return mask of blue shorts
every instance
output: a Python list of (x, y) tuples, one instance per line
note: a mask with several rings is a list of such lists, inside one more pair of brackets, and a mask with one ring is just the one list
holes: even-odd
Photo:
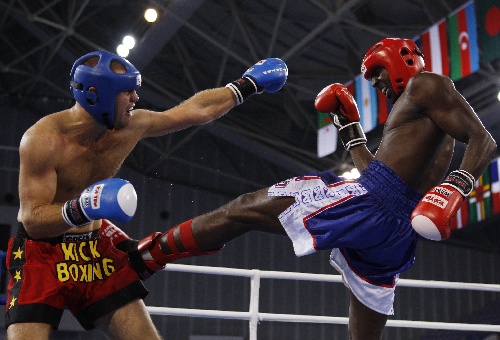
[[(393, 297), (395, 284), (399, 273), (409, 269), (413, 264), (418, 236), (411, 226), (410, 219), (411, 213), (423, 195), (410, 187), (389, 168), (379, 161), (372, 161), (357, 181), (345, 179), (329, 171), (313, 173), (290, 179), (272, 186), (267, 193), (271, 196), (296, 196), (296, 202), (278, 216), (292, 242), (297, 256), (307, 255), (316, 251), (333, 249), (331, 259), (332, 263), (344, 276), (346, 283), (360, 300), (373, 309), (385, 314), (392, 314), (392, 302), (382, 309), (376, 307), (380, 302), (376, 294), (370, 297), (376, 303), (368, 303), (356, 293), (353, 286), (360, 285), (360, 290), (367, 290), (361, 286), (367, 284), (373, 288)], [(351, 275), (346, 275), (345, 271), (349, 271)], [(354, 278), (360, 282), (352, 282)]]

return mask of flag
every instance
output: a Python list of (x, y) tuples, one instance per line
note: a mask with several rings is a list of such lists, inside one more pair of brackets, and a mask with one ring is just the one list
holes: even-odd
[(382, 92), (376, 90), (377, 96), (378, 120), (377, 124), (384, 124), (387, 120), (389, 114), (392, 108), (392, 104)]
[(464, 227), (468, 224), (469, 218), (468, 200), (466, 198), (462, 204), (455, 216), (453, 217), (451, 221), (450, 228), (452, 231), (458, 229), (460, 229)]
[(492, 209), (494, 214), (500, 214), (500, 166), (499, 161), (500, 163), (500, 158), (496, 158), (493, 162), (490, 163), (490, 173), (491, 185), (492, 205)]
[(483, 174), (479, 178), (475, 183), (475, 188), (471, 193), (469, 197), (469, 222), (471, 223), (480, 221), (485, 219), (491, 216), (492, 211), (491, 204), (491, 188), (490, 181), (489, 168), (487, 168)]
[(355, 94), (355, 90), (354, 83), (355, 82), (351, 81), (346, 84), (345, 85), (348, 90), (353, 96), (354, 98)]
[(478, 43), (481, 53), (481, 62), (485, 64), (500, 57), (500, 0), (476, 0), (475, 4), (476, 8), (476, 13), (478, 28)]
[(337, 145), (337, 137), (338, 135), (337, 130), (332, 121), (330, 117), (327, 113), (322, 113), (318, 112), (318, 128), (317, 145), (317, 149), (318, 157), (323, 157), (328, 155), (336, 151)]
[(359, 111), (360, 115), (360, 122), (363, 129), (365, 133), (369, 132), (376, 127), (377, 123), (377, 102), (376, 89), (371, 86), (371, 82), (367, 80), (361, 75), (356, 76), (354, 80), (354, 97), (356, 101)]
[(420, 45), (421, 45), (421, 49), (424, 55), (426, 72), (427, 71), (450, 76), (449, 55), (447, 37), (447, 21), (444, 19), (434, 25), (428, 30), (422, 34)]
[(479, 68), (479, 57), (476, 20), (474, 2), (470, 2), (463, 7), (459, 9), (448, 17), (447, 23), (448, 27), (449, 43), (450, 55), (451, 59), (450, 74), (451, 79), (455, 81), (464, 77), (478, 70)]

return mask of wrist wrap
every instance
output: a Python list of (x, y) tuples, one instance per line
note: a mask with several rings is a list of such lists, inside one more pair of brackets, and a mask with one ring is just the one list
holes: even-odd
[(465, 170), (455, 170), (448, 175), (443, 183), (451, 186), (460, 192), (462, 196), (467, 197), (471, 192), (474, 186), (475, 178)]
[(62, 215), (65, 222), (69, 225), (73, 227), (78, 227), (87, 224), (91, 221), (86, 215), (81, 206), (78, 197), (68, 201), (63, 205), (62, 210)]
[(353, 122), (343, 126), (339, 130), (339, 135), (342, 142), (346, 150), (350, 150), (354, 146), (361, 144), (366, 144), (367, 140), (365, 135), (359, 122)]
[(260, 89), (256, 83), (249, 77), (242, 77), (224, 86), (230, 88), (233, 92), (236, 98), (237, 104), (238, 105), (242, 104), (245, 100), (254, 94), (261, 92), (264, 89)]

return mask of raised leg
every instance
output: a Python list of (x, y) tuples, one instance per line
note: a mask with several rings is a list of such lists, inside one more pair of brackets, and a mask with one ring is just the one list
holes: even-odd
[(192, 226), (193, 235), (200, 248), (205, 250), (214, 249), (222, 246), (229, 241), (249, 231), (258, 231), (285, 235), (285, 232), (278, 219), (278, 215), (295, 202), (294, 197), (269, 197), (266, 188), (255, 192), (242, 195), (234, 200), (219, 208), (206, 214), (194, 218)]
[(184, 222), (163, 233), (156, 232), (139, 241), (138, 245), (129, 250), (129, 255), (132, 265), (142, 279), (147, 279), (157, 271), (162, 269), (166, 264), (186, 257), (210, 254), (222, 249), (227, 242), (245, 233), (253, 230), (277, 234), (286, 234), (277, 216), (295, 202), (295, 197), (269, 197), (266, 189), (242, 195), (234, 200), (213, 211)]

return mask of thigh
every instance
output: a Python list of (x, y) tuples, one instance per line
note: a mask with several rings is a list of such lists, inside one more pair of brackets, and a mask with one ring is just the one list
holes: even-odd
[(51, 325), (42, 323), (15, 323), (10, 325), (7, 329), (7, 339), (17, 340), (21, 340), (25, 339), (27, 340), (38, 339), (42, 340), (45, 339), (49, 339), (49, 337), (52, 327)]
[(374, 311), (363, 304), (356, 298), (352, 292), (350, 292), (349, 322), (349, 335), (351, 340), (356, 340), (360, 339), (365, 340), (376, 340), (381, 339), (382, 335), (388, 316)]
[(95, 325), (100, 329), (107, 331), (113, 338), (125, 340), (126, 339), (162, 339), (153, 323), (142, 299), (137, 299), (110, 313), (96, 320)]

